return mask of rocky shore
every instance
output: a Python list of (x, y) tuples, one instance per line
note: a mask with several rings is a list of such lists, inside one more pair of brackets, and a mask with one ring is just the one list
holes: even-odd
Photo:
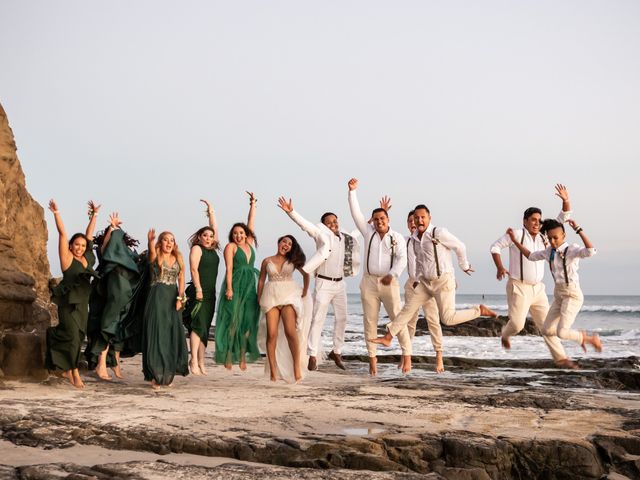
[[(272, 384), (264, 378), (262, 364), (252, 365), (245, 374), (211, 365), (208, 377), (178, 378), (174, 386), (154, 393), (142, 379), (139, 358), (129, 359), (125, 365), (126, 381), (102, 382), (86, 373), (87, 388), (79, 392), (57, 377), (38, 384), (6, 380), (0, 384), (0, 478), (40, 479), (61, 478), (254, 478), (259, 475), (271, 478), (369, 478), (498, 479), (523, 478), (557, 479), (640, 478), (640, 359), (632, 358), (613, 360), (585, 360), (578, 371), (551, 369), (546, 362), (472, 360), (449, 358), (446, 374), (432, 374), (431, 358), (415, 357), (415, 372), (407, 377), (398, 374), (393, 356), (381, 357), (379, 379), (366, 376), (366, 365), (356, 358), (349, 360), (346, 374), (327, 363), (298, 385)], [(98, 449), (114, 453), (110, 458), (78, 453), (78, 449)]]

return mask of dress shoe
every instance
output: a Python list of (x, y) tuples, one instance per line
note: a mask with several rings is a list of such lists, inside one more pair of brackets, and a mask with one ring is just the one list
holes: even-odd
[(346, 368), (342, 360), (341, 355), (336, 353), (332, 350), (328, 356), (328, 358), (333, 360), (338, 368), (343, 369), (341, 370), (346, 370)]

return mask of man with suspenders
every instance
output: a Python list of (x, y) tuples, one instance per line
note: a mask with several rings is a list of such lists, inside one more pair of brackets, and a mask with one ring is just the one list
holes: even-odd
[[(502, 330), (501, 339), (503, 347), (507, 349), (511, 348), (510, 337), (521, 331), (525, 324), (527, 313), (530, 312), (534, 322), (541, 331), (549, 308), (549, 304), (543, 281), (544, 269), (544, 263), (531, 261), (525, 257), (516, 247), (506, 233), (491, 245), (490, 251), (497, 270), (496, 276), (499, 281), (508, 276), (506, 291), (509, 321)], [(541, 224), (541, 210), (535, 207), (531, 207), (525, 210), (523, 217), (523, 229), (514, 231), (516, 238), (530, 251), (544, 250), (546, 246), (544, 237), (539, 233)], [(576, 366), (567, 356), (558, 336), (542, 336), (556, 365), (565, 368), (576, 368)], [(570, 204), (568, 191), (565, 186), (558, 184), (556, 188), (556, 195), (562, 199), (562, 210), (557, 218), (558, 222), (565, 223), (570, 215)], [(509, 248), (509, 270), (504, 268), (501, 257), (501, 250), (505, 248)]]
[[(414, 208), (414, 220), (416, 228), (413, 234), (408, 248), (414, 250), (416, 260), (415, 267), (416, 280), (413, 285), (413, 295), (393, 321), (387, 325), (387, 335), (378, 338), (370, 337), (366, 339), (371, 343), (378, 343), (387, 346), (391, 343), (393, 336), (397, 336), (407, 325), (422, 305), (429, 325), (439, 320), (445, 325), (454, 325), (466, 322), (481, 316), (496, 316), (495, 312), (483, 305), (477, 305), (465, 310), (455, 310), (455, 291), (456, 287), (451, 252), (455, 252), (460, 268), (469, 275), (474, 271), (466, 258), (466, 246), (445, 228), (432, 226), (429, 208), (422, 204)], [(436, 352), (436, 373), (444, 372), (441, 330), (437, 332), (429, 329)], [(403, 371), (409, 371), (408, 370), (405, 365)]]
[[(364, 238), (362, 261), (363, 275), (360, 286), (364, 320), (364, 330), (365, 338), (377, 335), (380, 306), (381, 302), (392, 321), (401, 308), (399, 277), (406, 267), (407, 262), (405, 241), (401, 234), (392, 230), (389, 226), (389, 220), (387, 212), (384, 208), (376, 208), (372, 214), (372, 226), (364, 218), (357, 199), (356, 192), (358, 181), (354, 177), (348, 182), (349, 192), (349, 204), (354, 223)], [(402, 350), (403, 359), (410, 365), (411, 343), (406, 326), (399, 334), (399, 339)], [(377, 360), (376, 355), (377, 349), (375, 344), (367, 343), (370, 367), (368, 372), (372, 375), (377, 375)]]

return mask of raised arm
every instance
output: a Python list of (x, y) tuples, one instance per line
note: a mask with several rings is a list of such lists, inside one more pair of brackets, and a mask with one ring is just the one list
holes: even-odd
[(52, 198), (49, 203), (49, 210), (53, 213), (55, 222), (59, 237), (58, 247), (59, 259), (62, 272), (63, 271), (67, 270), (72, 262), (73, 256), (69, 249), (67, 236), (63, 222), (56, 203)]
[(214, 232), (214, 244), (218, 245), (219, 239), (216, 218), (214, 209), (212, 205), (208, 200), (204, 199), (199, 200), (206, 205), (206, 209), (205, 213), (207, 217), (209, 222), (209, 226)]
[(356, 192), (358, 184), (358, 180), (354, 178), (351, 178), (348, 183), (349, 193), (349, 205), (351, 214), (355, 224), (358, 229), (362, 235), (366, 238), (368, 231), (368, 225), (366, 220), (361, 211), (357, 197)]
[(589, 250), (588, 255), (586, 251), (585, 254), (580, 256), (588, 257), (595, 254), (595, 248), (586, 235), (582, 227), (578, 226), (574, 219), (569, 219), (568, 222), (575, 232), (575, 233), (579, 235), (582, 240), (584, 244), (585, 249)]
[(227, 300), (231, 300), (233, 297), (232, 276), (233, 270), (233, 260), (235, 253), (236, 247), (234, 243), (230, 243), (225, 246), (224, 252), (224, 256), (226, 268), (225, 281), (226, 279), (226, 288), (225, 295)]
[(559, 197), (562, 201), (562, 209), (560, 213), (557, 218), (560, 223), (564, 223), (568, 221), (571, 213), (571, 209), (568, 190), (564, 185), (560, 184), (556, 184), (555, 189), (556, 191), (555, 195)]
[(317, 239), (321, 236), (321, 232), (319, 228), (304, 218), (298, 213), (294, 209), (291, 197), (287, 202), (286, 198), (282, 196), (278, 198), (278, 206), (304, 231), (310, 236), (315, 239)]
[(154, 228), (151, 228), (148, 232), (148, 261), (149, 263), (153, 263), (156, 259), (155, 240), (156, 237)]
[(199, 273), (198, 269), (202, 254), (202, 249), (198, 245), (194, 245), (190, 251), (189, 257), (190, 271), (193, 284), (195, 289), (196, 295), (196, 300), (203, 300), (203, 292), (200, 280)]
[(257, 297), (259, 303), (260, 301), (266, 279), (268, 258), (266, 258), (262, 261), (260, 271), (257, 288)]
[(98, 212), (101, 206), (96, 204), (93, 200), (88, 201), (88, 208), (89, 222), (86, 229), (85, 235), (89, 241), (93, 240), (96, 222), (97, 222), (97, 218)]
[[(247, 225), (251, 231), (255, 231), (254, 229), (254, 225), (256, 209), (257, 199), (253, 192), (249, 192), (245, 192), (249, 195), (250, 202), (250, 206), (247, 221)], [(253, 239), (247, 239), (248, 241), (250, 240), (253, 244)]]
[(109, 217), (109, 227), (108, 227), (101, 245), (100, 248), (101, 253), (105, 253), (104, 252), (110, 240), (113, 231), (118, 229), (122, 223), (119, 217), (118, 212), (112, 212)]

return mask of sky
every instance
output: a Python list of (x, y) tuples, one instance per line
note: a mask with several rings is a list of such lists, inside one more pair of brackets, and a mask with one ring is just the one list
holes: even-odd
[[(147, 228), (172, 231), (186, 254), (188, 236), (207, 222), (199, 198), (212, 200), (223, 240), (234, 222), (246, 219), (249, 189), (259, 198), (256, 225), (259, 260), (275, 253), (277, 236), (293, 233), (311, 256), (313, 242), (275, 205), (278, 195), (292, 197), (297, 211), (316, 223), (324, 211), (336, 212), (344, 230), (354, 230), (347, 203), (347, 180), (359, 178), (358, 196), (364, 211), (374, 208), (382, 194), (392, 197), (391, 227), (405, 234), (406, 213), (419, 202), (429, 205), (435, 225), (446, 227), (465, 243), (475, 272), (471, 278), (457, 270), (459, 293), (504, 293), (505, 284), (497, 281), (488, 246), (510, 226), (519, 227), (525, 208), (538, 205), (546, 216), (555, 217), (561, 206), (553, 187), (557, 182), (568, 185), (575, 217), (598, 249), (598, 256), (581, 261), (581, 284), (585, 294), (640, 294), (640, 230), (636, 214), (640, 198), (640, 2), (634, 1), (364, 1), (164, 1), (108, 2), (3, 0), (0, 4), (0, 98), (14, 133), (29, 192), (43, 205), (55, 197), (69, 232), (86, 228), (86, 201), (92, 199), (103, 205), (99, 226), (106, 226), (108, 212), (118, 211), (128, 232), (145, 243)], [(59, 275), (54, 222), (47, 210), (51, 272)], [(357, 281), (350, 281), (349, 291), (357, 292)]]

